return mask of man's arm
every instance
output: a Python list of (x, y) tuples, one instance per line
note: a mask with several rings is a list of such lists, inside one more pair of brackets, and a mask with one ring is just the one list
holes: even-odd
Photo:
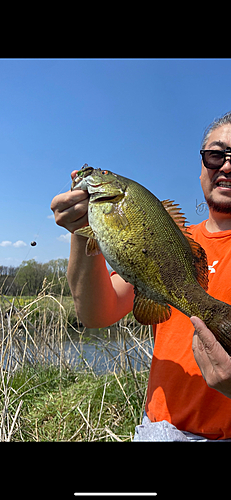
[(209, 387), (217, 390), (229, 398), (231, 398), (231, 358), (216, 339), (213, 334), (199, 318), (195, 317), (190, 317), (191, 321), (195, 329), (192, 346), (195, 359), (201, 371), (202, 375)]
[[(120, 319), (130, 311), (132, 310), (134, 293), (132, 284), (127, 283), (118, 275), (114, 275), (110, 277), (102, 254), (92, 257), (87, 257), (85, 253), (86, 238), (72, 234), (71, 239), (71, 248), (67, 274), (68, 281), (74, 301), (77, 314), (82, 323), (89, 328), (109, 326)], [(75, 190), (58, 195), (52, 200), (51, 207), (54, 213), (57, 224), (64, 227), (73, 233), (77, 229), (87, 224), (88, 195), (87, 191)], [(75, 172), (75, 170), (72, 174), (72, 179)]]

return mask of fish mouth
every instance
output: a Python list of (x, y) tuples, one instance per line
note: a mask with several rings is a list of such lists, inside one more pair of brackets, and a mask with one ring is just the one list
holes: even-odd
[(90, 195), (90, 198), (93, 203), (108, 202), (116, 203), (120, 201), (124, 196), (124, 194), (109, 195), (100, 193), (94, 193)]
[(88, 185), (94, 188), (99, 187), (103, 184), (96, 184), (90, 183), (88, 180)]
[(93, 187), (94, 188), (99, 187), (103, 185), (103, 186), (107, 184), (110, 184), (110, 182), (106, 183), (108, 182), (103, 182), (95, 184), (94, 182), (90, 182), (89, 179), (87, 182), (89, 186)]

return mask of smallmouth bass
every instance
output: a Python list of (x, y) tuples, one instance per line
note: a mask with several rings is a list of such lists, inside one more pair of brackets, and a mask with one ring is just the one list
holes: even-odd
[(206, 254), (203, 248), (192, 239), (185, 225), (185, 218), (180, 211), (179, 206), (168, 200), (161, 201), (143, 186), (134, 181), (106, 170), (97, 169), (84, 165), (73, 180), (71, 190), (78, 189), (87, 190), (89, 194), (88, 220), (90, 224), (74, 232), (87, 238), (86, 249), (86, 255), (97, 255), (100, 251), (114, 270), (126, 281), (133, 285), (135, 294), (133, 312), (136, 319), (142, 324), (153, 324), (167, 321), (171, 315), (171, 305), (189, 317), (194, 315), (202, 319), (228, 353), (231, 355), (231, 306), (210, 296), (206, 291), (208, 286), (208, 267)]

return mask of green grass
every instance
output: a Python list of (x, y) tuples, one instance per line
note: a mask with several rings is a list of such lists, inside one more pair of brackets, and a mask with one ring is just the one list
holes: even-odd
[[(8, 301), (12, 303), (13, 302), (15, 307), (20, 310), (27, 307), (30, 312), (30, 317), (31, 321), (35, 321), (38, 318), (39, 314), (45, 311), (48, 318), (50, 318), (53, 313), (58, 315), (61, 303), (65, 311), (68, 322), (72, 324), (72, 323), (76, 322), (76, 314), (73, 300), (72, 296), (62, 296), (62, 298), (58, 297), (58, 301), (54, 300), (56, 297), (53, 295), (45, 295), (40, 297), (39, 302), (37, 296), (7, 296)], [(11, 304), (7, 303), (8, 310)]]
[[(8, 409), (9, 417), (15, 415), (19, 402), (23, 401), (10, 441), (132, 441), (134, 433), (135, 425), (139, 424), (142, 415), (148, 373), (136, 373), (137, 383), (135, 383), (134, 376), (129, 372), (121, 376), (111, 373), (98, 376), (88, 373), (78, 372), (74, 370), (62, 370), (61, 377), (57, 366), (37, 366), (36, 369), (26, 366), (21, 370), (16, 371), (14, 377), (10, 377), (8, 384), (10, 388), (10, 395)], [(4, 403), (3, 396), (0, 400), (1, 407)], [(142, 397), (137, 397), (138, 385), (139, 392)]]

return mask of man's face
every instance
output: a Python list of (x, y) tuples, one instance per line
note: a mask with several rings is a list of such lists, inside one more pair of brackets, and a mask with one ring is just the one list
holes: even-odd
[[(205, 198), (209, 206), (213, 211), (223, 213), (231, 213), (231, 165), (230, 161), (226, 161), (220, 169), (212, 170), (214, 169), (207, 169), (204, 165), (202, 160), (202, 169), (200, 179)], [(204, 149), (214, 150), (215, 149), (224, 150), (228, 147), (231, 147), (231, 124), (227, 124), (215, 129), (210, 135)]]

